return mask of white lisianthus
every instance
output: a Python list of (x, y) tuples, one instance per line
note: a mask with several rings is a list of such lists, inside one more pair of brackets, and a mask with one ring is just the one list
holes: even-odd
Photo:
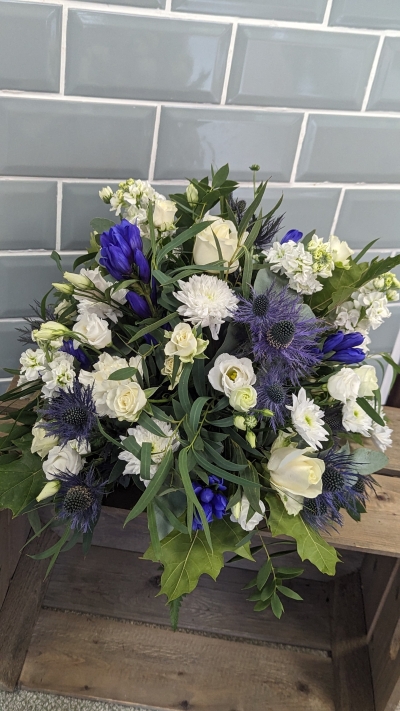
[(178, 308), (178, 312), (183, 318), (194, 326), (209, 327), (213, 338), (217, 340), (221, 325), (237, 310), (238, 300), (235, 294), (225, 282), (214, 276), (203, 274), (190, 276), (187, 281), (178, 280), (179, 290), (173, 294), (183, 305)]
[[(98, 349), (103, 349), (110, 345), (112, 341), (112, 334), (109, 328), (106, 320), (99, 318), (96, 314), (83, 313), (74, 325), (72, 330), (76, 333), (83, 337), (84, 340)], [(74, 341), (74, 347), (78, 346), (79, 342)]]
[(43, 488), (40, 493), (36, 498), (37, 503), (42, 501), (49, 498), (57, 493), (61, 486), (61, 482), (58, 480), (52, 480), (47, 483)]
[(355, 400), (359, 395), (361, 381), (357, 373), (357, 369), (348, 368), (344, 367), (328, 379), (327, 384), (327, 388), (330, 395), (337, 400), (344, 403), (349, 400)]
[(114, 411), (109, 408), (107, 404), (107, 396), (111, 390), (115, 390), (118, 386), (137, 380), (135, 375), (128, 379), (119, 381), (109, 380), (109, 376), (116, 371), (129, 367), (137, 368), (138, 372), (143, 375), (143, 365), (141, 356), (132, 357), (129, 362), (123, 358), (105, 353), (101, 353), (91, 372), (81, 369), (79, 376), (79, 381), (86, 386), (93, 387), (93, 392), (92, 394), (96, 407), (97, 414), (102, 417), (105, 416), (115, 417)]
[(297, 396), (292, 394), (293, 401), (292, 405), (285, 406), (292, 412), (291, 417), (293, 425), (295, 429), (305, 442), (315, 449), (322, 448), (322, 442), (326, 441), (329, 437), (327, 432), (324, 427), (323, 411), (312, 399), (308, 399), (304, 388), (301, 388)]
[(51, 398), (57, 392), (61, 390), (66, 390), (72, 387), (75, 377), (75, 372), (73, 364), (74, 356), (64, 353), (58, 353), (48, 365), (48, 367), (42, 376), (43, 383), (42, 392), (45, 398)]
[(31, 453), (37, 453), (42, 459), (49, 454), (50, 450), (57, 446), (58, 442), (58, 437), (51, 435), (47, 435), (46, 431), (41, 425), (43, 424), (43, 420), (39, 420), (36, 424), (32, 429), (33, 439), (31, 446)]
[[(70, 284), (53, 282), (52, 285), (58, 292), (63, 293), (68, 295), (72, 295), (74, 292), (74, 287)], [(55, 313), (57, 313), (56, 310)]]
[(118, 386), (107, 393), (106, 402), (109, 409), (117, 419), (123, 421), (135, 422), (139, 417), (142, 410), (148, 401), (144, 392), (137, 382), (129, 382)]
[[(167, 450), (175, 451), (179, 448), (180, 443), (177, 435), (169, 424), (154, 418), (152, 418), (153, 423), (157, 425), (165, 435), (164, 437), (150, 432), (140, 425), (127, 430), (127, 435), (135, 437), (137, 443), (141, 446), (146, 442), (152, 444), (150, 472), (150, 479), (153, 477)], [(140, 460), (134, 455), (126, 450), (117, 455), (120, 460), (127, 462), (123, 474), (140, 474)], [(149, 481), (140, 477), (147, 487)], [(120, 440), (126, 439), (123, 435)]]
[(170, 379), (171, 383), (167, 389), (172, 390), (179, 382), (180, 378), (182, 374), (183, 367), (183, 363), (181, 360), (175, 377), (174, 383), (172, 385), (172, 379), (174, 364), (174, 356), (167, 356), (164, 362), (164, 367), (161, 369), (161, 373), (166, 376)]
[(83, 291), (93, 289), (94, 285), (90, 279), (82, 273), (83, 269), (79, 275), (73, 272), (63, 272), (64, 279), (78, 289)]
[(229, 399), (229, 403), (232, 408), (236, 411), (241, 412), (247, 412), (252, 409), (254, 409), (257, 403), (257, 391), (250, 385), (248, 385), (243, 387), (232, 390)]
[(45, 475), (48, 480), (56, 479), (56, 475), (60, 473), (65, 473), (75, 475), (79, 473), (83, 468), (84, 462), (80, 454), (71, 448), (69, 444), (62, 446), (56, 446), (51, 449), (46, 460), (42, 464)]
[[(213, 223), (197, 234), (195, 241), (193, 252), (193, 260), (196, 265), (204, 265), (219, 261), (219, 255), (217, 245), (217, 240), (219, 245), (224, 263), (224, 268), (229, 270), (229, 274), (238, 268), (238, 261), (231, 262), (238, 249), (239, 243), (237, 229), (232, 221), (206, 213), (202, 221), (210, 221)], [(211, 273), (218, 272), (215, 268)], [(246, 232), (244, 238), (248, 235)]]
[(213, 368), (209, 371), (208, 376), (209, 381), (215, 390), (222, 392), (229, 397), (232, 391), (255, 383), (256, 378), (251, 360), (247, 358), (238, 358), (227, 353), (223, 353), (216, 358)]
[(295, 516), (302, 510), (304, 498), (315, 498), (322, 493), (322, 476), (325, 470), (325, 464), (323, 460), (306, 456), (310, 449), (300, 449), (291, 446), (275, 449), (270, 458), (268, 465), (271, 486), (276, 489), (288, 513)]
[(196, 205), (198, 202), (198, 191), (196, 187), (191, 183), (187, 186), (187, 187), (185, 191), (188, 202), (192, 205)]
[(78, 440), (74, 439), (68, 441), (68, 445), (79, 454), (83, 456), (88, 455), (91, 451), (91, 447), (90, 442), (86, 441), (88, 440), (82, 440), (79, 444)]
[[(69, 301), (64, 299), (57, 304), (54, 309), (54, 313), (58, 316), (62, 316), (72, 305), (73, 304)], [(68, 316), (68, 321), (72, 321), (76, 315), (76, 312), (74, 308), (73, 310)]]
[(331, 235), (329, 238), (329, 245), (333, 260), (336, 267), (340, 268), (349, 269), (349, 258), (355, 252), (348, 245), (346, 241), (341, 241), (336, 235)]
[(374, 393), (379, 387), (375, 368), (371, 365), (362, 365), (355, 370), (360, 380), (360, 386), (358, 396), (363, 397), (372, 397)]
[(49, 321), (41, 324), (40, 328), (32, 331), (32, 338), (35, 342), (39, 343), (43, 342), (43, 343), (67, 336), (70, 334), (70, 330), (65, 326), (58, 322), (54, 321)]
[(202, 354), (210, 341), (197, 338), (188, 323), (178, 323), (172, 332), (166, 331), (164, 333), (166, 338), (169, 339), (165, 347), (165, 353), (167, 357), (172, 356), (178, 356), (182, 363), (193, 363), (194, 358)]
[(176, 204), (172, 200), (158, 198), (154, 204), (153, 220), (154, 226), (162, 232), (174, 229), (174, 221), (177, 208)]
[(359, 433), (366, 437), (370, 437), (373, 423), (371, 418), (365, 412), (357, 402), (353, 400), (349, 400), (343, 405), (342, 416), (342, 422), (345, 429), (347, 431), (355, 433)]
[[(246, 531), (252, 531), (264, 517), (255, 511), (254, 515), (247, 521), (250, 505), (248, 498), (243, 494), (240, 502), (232, 507), (232, 513), (230, 517), (231, 521), (239, 523), (242, 529)], [(260, 499), (259, 504), (260, 509), (264, 514), (265, 508), (264, 504)]]
[(43, 374), (47, 367), (46, 357), (44, 352), (41, 348), (34, 350), (29, 348), (21, 354), (20, 361), (21, 367), (18, 385), (39, 379)]

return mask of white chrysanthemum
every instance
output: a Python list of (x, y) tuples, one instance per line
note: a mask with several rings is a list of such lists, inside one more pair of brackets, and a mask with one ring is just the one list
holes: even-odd
[[(393, 431), (386, 423), (384, 426), (374, 422), (372, 422), (372, 429), (371, 436), (375, 445), (383, 452), (388, 448), (392, 446), (392, 440), (391, 436)], [(384, 412), (382, 407), (380, 411), (380, 415), (384, 420)]]
[(321, 443), (328, 439), (328, 434), (324, 427), (323, 411), (312, 399), (308, 399), (304, 388), (301, 388), (297, 396), (293, 394), (293, 403), (291, 406), (287, 405), (287, 409), (291, 410), (291, 417), (293, 425), (295, 429), (305, 442), (315, 449), (323, 447)]
[(350, 400), (344, 404), (342, 412), (342, 422), (345, 430), (350, 432), (359, 433), (367, 437), (371, 436), (371, 432), (373, 424), (372, 420), (365, 412), (357, 402)]
[(178, 308), (178, 313), (195, 326), (210, 327), (212, 338), (216, 340), (222, 323), (236, 311), (238, 300), (236, 296), (226, 283), (215, 276), (206, 274), (191, 276), (188, 281), (178, 280), (180, 291), (173, 294), (183, 305)]
[(130, 367), (137, 368), (140, 374), (143, 375), (143, 368), (141, 355), (133, 357), (128, 361), (123, 358), (106, 353), (102, 353), (97, 361), (94, 365), (92, 372), (81, 370), (79, 376), (79, 381), (86, 386), (93, 386), (93, 399), (95, 403), (97, 412), (99, 416), (106, 416), (115, 417), (115, 412), (111, 410), (107, 403), (107, 397), (111, 390), (116, 390), (118, 386), (137, 381), (135, 376), (128, 379), (116, 381), (107, 379), (112, 373), (123, 368)]
[(46, 357), (44, 352), (41, 348), (34, 350), (29, 348), (21, 354), (20, 361), (21, 367), (18, 385), (24, 384), (24, 383), (36, 380), (42, 376), (47, 367)]
[[(152, 444), (151, 461), (153, 462), (150, 466), (150, 479), (156, 473), (158, 466), (161, 462), (167, 449), (171, 449), (175, 451), (179, 448), (180, 444), (177, 436), (170, 425), (157, 419), (153, 418), (153, 423), (157, 425), (165, 435), (164, 437), (151, 433), (143, 427), (139, 425), (133, 428), (127, 429), (127, 434), (134, 437), (140, 446), (146, 442)], [(123, 474), (140, 474), (140, 460), (131, 453), (127, 451), (123, 451), (119, 455), (120, 460), (127, 462)], [(141, 479), (147, 487), (150, 480)], [(126, 439), (122, 435), (121, 440)]]
[(74, 356), (61, 352), (55, 354), (53, 361), (48, 364), (48, 367), (42, 376), (43, 383), (42, 392), (44, 397), (49, 398), (53, 397), (55, 393), (61, 390), (66, 390), (72, 387), (75, 376), (75, 373), (73, 365)]

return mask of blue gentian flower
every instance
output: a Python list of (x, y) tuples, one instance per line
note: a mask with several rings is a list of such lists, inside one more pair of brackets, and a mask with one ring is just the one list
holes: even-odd
[(97, 480), (95, 470), (93, 464), (87, 471), (83, 471), (76, 475), (66, 472), (55, 475), (55, 479), (61, 482), (61, 486), (57, 494), (55, 502), (57, 518), (69, 521), (71, 529), (80, 531), (85, 533), (94, 529), (101, 512), (101, 503), (104, 492), (105, 486), (107, 482)]
[(81, 347), (74, 348), (72, 339), (68, 339), (63, 341), (63, 345), (59, 350), (74, 356), (81, 365), (84, 370), (92, 370), (92, 365), (90, 360), (84, 351)]
[(139, 228), (124, 218), (121, 223), (112, 227), (100, 236), (101, 256), (99, 262), (118, 281), (132, 277), (136, 271), (141, 281), (147, 284), (150, 280), (151, 270), (148, 261), (143, 253), (143, 242), (141, 237)]
[(322, 353), (326, 354), (331, 352), (335, 352), (327, 359), (330, 360), (340, 362), (347, 364), (359, 363), (365, 359), (366, 355), (362, 349), (357, 347), (363, 343), (364, 337), (361, 333), (356, 332), (345, 334), (341, 331), (339, 331), (335, 334), (333, 334), (326, 339), (322, 348)]
[(300, 241), (303, 237), (303, 233), (295, 229), (291, 229), (293, 230), (290, 230), (285, 234), (281, 240), (281, 244), (288, 243), (286, 242), (292, 241), (296, 243)]
[(151, 317), (151, 312), (150, 307), (145, 297), (138, 294), (132, 291), (127, 291), (126, 298), (133, 311), (140, 317), (143, 319)]
[(96, 424), (96, 410), (92, 395), (92, 387), (84, 386), (76, 378), (71, 388), (60, 392), (54, 397), (47, 401), (46, 407), (39, 412), (44, 419), (42, 426), (46, 431), (46, 435), (58, 437), (60, 446), (71, 440), (77, 440), (78, 444), (88, 441), (91, 433)]
[[(219, 492), (226, 491), (226, 487), (223, 479), (210, 474), (208, 485), (201, 481), (196, 481), (192, 482), (194, 491), (200, 502), (204, 510), (207, 522), (210, 523), (215, 519), (222, 519), (225, 514), (228, 501), (227, 497)], [(197, 511), (193, 518), (193, 522), (192, 526), (193, 530), (203, 530), (203, 524)]]
[(257, 395), (257, 408), (262, 409), (266, 408), (272, 411), (275, 415), (268, 421), (275, 432), (284, 426), (285, 422), (289, 417), (289, 412), (285, 406), (292, 404), (292, 399), (285, 380), (282, 379), (282, 375), (279, 368), (273, 367), (260, 375), (256, 385)]

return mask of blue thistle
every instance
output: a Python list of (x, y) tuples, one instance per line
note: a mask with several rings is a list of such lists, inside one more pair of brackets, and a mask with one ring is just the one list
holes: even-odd
[(291, 395), (279, 368), (274, 367), (264, 372), (263, 372), (256, 385), (257, 395), (257, 409), (263, 409), (265, 408), (270, 410), (274, 413), (274, 417), (270, 421), (271, 426), (275, 432), (279, 429), (284, 427), (285, 422), (288, 418), (289, 413), (286, 406), (292, 403)]
[(104, 489), (107, 482), (97, 480), (94, 466), (92, 465), (88, 470), (83, 471), (76, 475), (66, 472), (61, 472), (53, 477), (62, 483), (55, 501), (57, 517), (61, 520), (69, 520), (71, 529), (80, 531), (85, 533), (94, 528), (100, 515), (102, 498), (104, 493)]
[(68, 441), (76, 439), (79, 444), (89, 440), (90, 435), (96, 423), (96, 410), (92, 395), (93, 387), (85, 386), (75, 379), (71, 388), (65, 391), (61, 391), (54, 397), (47, 402), (47, 406), (39, 412), (45, 420), (41, 426), (46, 430), (47, 436), (55, 436), (59, 438), (60, 445), (65, 445)]
[[(226, 487), (223, 479), (210, 474), (208, 485), (201, 481), (196, 481), (192, 482), (193, 488), (196, 495), (201, 503), (208, 523), (210, 523), (215, 519), (222, 519), (226, 512), (228, 501), (227, 497), (219, 492), (226, 491)], [(193, 530), (203, 530), (203, 524), (197, 511), (194, 516), (192, 526)]]

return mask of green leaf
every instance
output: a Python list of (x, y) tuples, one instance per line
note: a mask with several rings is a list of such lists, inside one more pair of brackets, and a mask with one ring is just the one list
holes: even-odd
[(143, 511), (158, 492), (169, 472), (171, 468), (173, 460), (173, 455), (170, 449), (165, 455), (160, 464), (153, 478), (151, 479), (149, 484), (137, 503), (129, 513), (125, 521), (124, 525), (139, 515)]
[(266, 601), (260, 600), (259, 600), (254, 607), (254, 611), (262, 611), (266, 609), (266, 608), (270, 606), (271, 602), (270, 600), (264, 600)]
[(178, 315), (176, 311), (175, 313), (170, 313), (166, 316), (146, 326), (141, 329), (129, 340), (129, 344), (137, 340), (143, 336), (147, 334), (151, 333), (160, 327), (167, 323), (172, 319)]
[(50, 256), (55, 262), (60, 272), (63, 273), (63, 270), (61, 262), (61, 258), (57, 251), (55, 250), (53, 250)]
[(25, 509), (29, 504), (35, 500), (46, 482), (42, 467), (42, 463), (40, 457), (28, 451), (24, 451), (21, 458), (8, 463), (0, 464), (0, 508), (9, 508), (15, 516)]
[(212, 188), (214, 189), (218, 188), (225, 183), (225, 182), (228, 177), (229, 173), (229, 164), (226, 164), (220, 168), (214, 175), (212, 181)]
[[(155, 497), (154, 501), (156, 509), (157, 528), (158, 530), (160, 541), (174, 529), (188, 535), (188, 527), (176, 517), (185, 511), (186, 505), (186, 498), (182, 491), (173, 491), (168, 494)], [(159, 509), (160, 515), (157, 514)]]
[(73, 266), (73, 270), (76, 270), (78, 266), (82, 264), (87, 262), (94, 261), (97, 255), (97, 252), (90, 252), (90, 253), (82, 255), (81, 255), (74, 261)]
[(117, 381), (129, 379), (136, 375), (138, 369), (133, 367), (125, 367), (113, 372), (108, 376), (108, 380)]
[(169, 603), (170, 615), (171, 626), (173, 631), (176, 631), (178, 627), (180, 609), (184, 595), (182, 595)]
[(150, 468), (151, 464), (152, 444), (151, 442), (144, 442), (141, 447), (140, 470), (140, 477), (146, 481), (150, 480)]
[(291, 589), (285, 586), (281, 585), (277, 585), (277, 589), (284, 595), (289, 598), (300, 601), (304, 600), (303, 599), (300, 595)]
[(256, 212), (261, 202), (265, 192), (267, 186), (267, 182), (263, 182), (259, 187), (256, 195), (252, 203), (248, 206), (243, 215), (240, 223), (238, 232), (238, 236), (241, 237), (245, 231), (252, 217)]
[(358, 473), (363, 476), (369, 475), (379, 471), (388, 465), (388, 457), (383, 453), (362, 447), (352, 452), (352, 461), (356, 464)]
[(145, 428), (148, 431), (158, 436), (162, 437), (166, 437), (165, 433), (161, 429), (145, 412), (142, 412), (138, 420), (138, 424)]
[(250, 291), (251, 283), (252, 279), (253, 265), (253, 259), (252, 252), (245, 247), (244, 246), (245, 253), (244, 251), (245, 256), (243, 272), (242, 279), (242, 290), (244, 298), (248, 298)]
[(377, 238), (368, 243), (357, 255), (353, 260), (354, 262), (358, 263), (362, 258), (374, 244), (378, 241), (379, 241), (379, 238)]
[(270, 514), (268, 522), (273, 536), (288, 535), (296, 540), (298, 554), (302, 560), (308, 559), (323, 573), (330, 575), (334, 575), (337, 562), (339, 562), (339, 558), (336, 550), (322, 539), (318, 533), (305, 524), (300, 515), (294, 516), (287, 513), (281, 500), (276, 496), (271, 494), (266, 496), (270, 509)]
[(196, 223), (176, 237), (172, 239), (158, 252), (157, 257), (157, 264), (160, 264), (162, 260), (166, 255), (179, 247), (187, 241), (195, 236), (202, 231), (212, 223), (212, 221), (205, 221), (200, 223)]
[(272, 564), (270, 560), (266, 560), (258, 572), (256, 579), (258, 589), (261, 590), (265, 585), (272, 571)]
[(195, 400), (192, 406), (190, 413), (189, 419), (190, 425), (196, 434), (198, 428), (200, 419), (201, 413), (205, 404), (211, 398), (207, 397), (200, 397)]
[(155, 512), (154, 505), (153, 501), (148, 504), (147, 509), (147, 513), (148, 527), (150, 534), (151, 544), (155, 555), (160, 561), (161, 557), (161, 548), (160, 541), (157, 528)]
[(382, 426), (386, 424), (382, 417), (376, 411), (368, 401), (365, 397), (358, 397), (357, 402), (360, 406), (373, 421)]
[[(161, 542), (161, 559), (164, 569), (161, 580), (161, 589), (160, 594), (166, 594), (170, 602), (191, 591), (197, 586), (199, 578), (202, 574), (206, 574), (216, 580), (224, 564), (223, 552), (234, 551), (236, 544), (242, 536), (243, 532), (239, 525), (225, 519), (212, 522), (210, 529), (213, 547), (212, 552), (207, 543), (204, 531), (196, 531), (192, 538), (178, 531), (174, 531)], [(142, 557), (147, 560), (158, 562), (152, 544)]]
[(192, 367), (192, 363), (185, 363), (183, 367), (182, 373), (179, 381), (178, 388), (178, 394), (180, 403), (185, 412), (189, 414), (192, 406), (191, 401), (189, 394), (188, 385)]
[(279, 619), (280, 619), (284, 610), (282, 603), (279, 598), (277, 594), (276, 593), (272, 595), (271, 602), (271, 608), (274, 615)]
[(248, 466), (247, 460), (243, 457), (244, 461), (242, 463), (238, 463), (231, 461), (229, 461), (223, 457), (209, 444), (205, 442), (205, 448), (209, 454), (211, 459), (220, 467), (224, 469), (229, 472), (232, 471), (243, 472)]
[(202, 453), (195, 450), (194, 455), (199, 465), (208, 472), (217, 476), (227, 479), (227, 480), (242, 486), (244, 487), (251, 486), (259, 486), (258, 482), (257, 484), (242, 478), (224, 470), (208, 461)]
[(204, 510), (197, 497), (194, 491), (190, 477), (189, 469), (188, 456), (189, 450), (186, 448), (180, 451), (178, 459), (179, 471), (184, 487), (188, 502), (191, 506), (188, 505), (188, 513), (187, 520), (188, 530), (192, 531), (192, 524), (193, 506), (195, 506), (202, 522), (206, 539), (211, 549), (212, 549), (212, 545), (209, 527)]
[(90, 221), (90, 225), (94, 231), (100, 234), (107, 231), (116, 224), (114, 222), (108, 219), (102, 218), (95, 218)]

